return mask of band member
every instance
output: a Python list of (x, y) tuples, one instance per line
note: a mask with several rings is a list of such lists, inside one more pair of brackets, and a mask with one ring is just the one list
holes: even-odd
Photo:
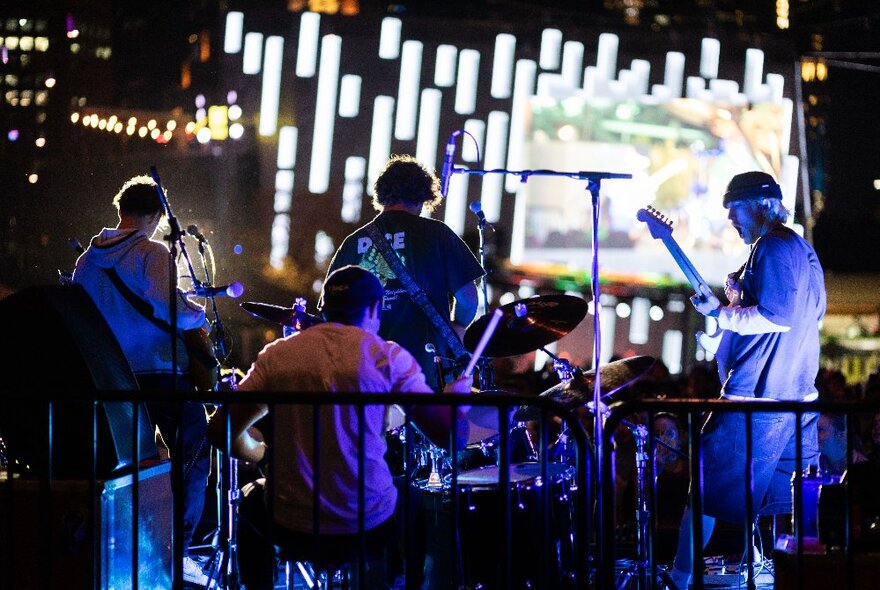
[(463, 329), (474, 319), (478, 304), (478, 296), (474, 281), (484, 274), (480, 264), (461, 239), (442, 222), (421, 216), (422, 211), (432, 212), (440, 203), (439, 180), (411, 156), (393, 156), (375, 182), (373, 205), (380, 213), (370, 223), (354, 232), (345, 239), (332, 260), (329, 272), (349, 264), (356, 264), (371, 271), (379, 277), (385, 289), (380, 335), (401, 345), (417, 359), (432, 389), (440, 388), (433, 352), (426, 351), (425, 345), (431, 342), (440, 356), (451, 358), (456, 357), (418, 304), (413, 300), (402, 282), (373, 244), (366, 227), (373, 225), (385, 236), (418, 287), (422, 289), (438, 312), (448, 319), (450, 312), (450, 296), (454, 299), (452, 314), (454, 323)]
[[(385, 458), (386, 407), (368, 404), (364, 410), (365, 425), (360, 426), (359, 407), (332, 404), (321, 408), (318, 423), (320, 438), (320, 465), (314, 465), (315, 410), (311, 404), (273, 406), (274, 435), (268, 443), (273, 450), (266, 485), (248, 493), (240, 508), (239, 540), (241, 577), (248, 589), (273, 588), (275, 545), (298, 560), (319, 561), (328, 551), (354, 559), (359, 549), (358, 520), (358, 474), (359, 432), (363, 430), (365, 478), (364, 517), (369, 578), (362, 587), (375, 588), (385, 586), (384, 553), (397, 537), (394, 517), (397, 492)], [(324, 392), (356, 392), (371, 393), (394, 392), (432, 393), (417, 362), (403, 347), (378, 337), (384, 288), (375, 275), (357, 266), (346, 266), (331, 273), (323, 284), (322, 312), (327, 322), (270, 343), (259, 354), (239, 388), (243, 391)], [(266, 404), (233, 404), (229, 409), (231, 451), (234, 456), (257, 463), (267, 458), (262, 434), (252, 427), (271, 411)], [(440, 444), (450, 439), (451, 413), (447, 407), (413, 406), (414, 420), (425, 434)], [(209, 423), (211, 440), (221, 447), (225, 447), (226, 421), (223, 409)], [(446, 386), (448, 392), (469, 393), (469, 379), (460, 379)], [(320, 496), (318, 531), (314, 531), (314, 499), (316, 480)], [(465, 443), (466, 432), (459, 432), (459, 443)], [(273, 517), (267, 513), (267, 503), (273, 507)]]
[[(115, 228), (103, 228), (76, 262), (73, 281), (83, 287), (93, 300), (116, 336), (142, 390), (171, 391), (176, 372), (179, 389), (192, 389), (188, 374), (189, 358), (181, 339), (177, 338), (177, 366), (172, 366), (169, 300), (169, 249), (163, 242), (151, 240), (164, 216), (164, 208), (153, 180), (146, 176), (137, 176), (127, 181), (113, 199), (119, 217)], [(176, 416), (177, 404), (164, 402), (149, 402), (147, 406), (151, 418), (161, 432), (161, 443), (170, 449), (172, 461), (184, 461), (183, 504), (183, 543), (185, 556), (202, 513), (210, 461), (209, 447), (206, 437), (207, 420), (203, 404), (184, 403), (179, 423)], [(205, 309), (181, 295), (178, 299), (176, 325), (179, 330), (198, 329), (206, 326)], [(208, 581), (198, 564), (187, 556), (184, 560), (183, 572), (185, 581), (203, 585)], [(180, 437), (181, 458), (174, 453), (176, 437)]]
[[(789, 214), (782, 204), (780, 187), (768, 173), (748, 172), (732, 177), (723, 199), (731, 224), (751, 250), (745, 266), (729, 277), (725, 291), (730, 303), (724, 307), (710, 291), (693, 296), (692, 301), (699, 313), (716, 318), (724, 333), (716, 355), (723, 398), (735, 400), (814, 400), (818, 396), (815, 382), (819, 366), (819, 343), (818, 322), (824, 315), (826, 303), (823, 270), (811, 245), (784, 224)], [(702, 493), (704, 512), (702, 527), (704, 541), (708, 543), (716, 518), (742, 524), (746, 517), (746, 414), (719, 413), (710, 415), (701, 434), (703, 470), (702, 490), (691, 489), (691, 493)], [(753, 488), (752, 515), (791, 512), (791, 477), (796, 468), (795, 414), (752, 413), (751, 484)], [(692, 570), (691, 515), (686, 511), (681, 524), (678, 549), (671, 572), (674, 584), (685, 590)], [(802, 468), (818, 462), (816, 414), (805, 414), (802, 418)]]

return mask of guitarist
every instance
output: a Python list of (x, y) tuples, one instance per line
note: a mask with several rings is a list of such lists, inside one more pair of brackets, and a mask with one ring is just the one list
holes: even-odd
[[(164, 216), (164, 209), (153, 180), (145, 175), (128, 180), (113, 199), (119, 217), (116, 228), (103, 228), (76, 262), (72, 281), (82, 286), (94, 301), (116, 336), (142, 390), (169, 391), (177, 374), (179, 389), (192, 388), (188, 373), (188, 357), (182, 339), (178, 338), (178, 367), (172, 366), (169, 306), (169, 249), (165, 244), (151, 239)], [(206, 437), (207, 422), (204, 406), (199, 403), (184, 403), (180, 423), (176, 418), (177, 403), (149, 402), (148, 408), (151, 419), (158, 427), (165, 444), (172, 452), (172, 461), (185, 460), (182, 502), (184, 514), (183, 542), (185, 555), (202, 512), (210, 463), (210, 455)], [(181, 330), (198, 329), (207, 326), (204, 308), (181, 295), (177, 302), (177, 327)], [(184, 560), (183, 577), (188, 582), (204, 586), (209, 581), (196, 562), (187, 556)], [(180, 437), (182, 457), (175, 456), (175, 437)]]
[[(818, 322), (824, 316), (826, 301), (823, 270), (811, 245), (784, 224), (789, 214), (782, 204), (780, 187), (769, 174), (751, 171), (733, 176), (722, 199), (731, 224), (752, 251), (742, 269), (729, 278), (726, 292), (731, 303), (724, 307), (709, 289), (690, 298), (700, 314), (717, 318), (720, 328), (725, 330), (716, 356), (723, 397), (731, 400), (810, 401), (818, 398), (815, 382), (819, 364)], [(704, 545), (710, 539), (716, 518), (743, 525), (746, 518), (745, 488), (746, 482), (745, 415), (737, 413), (710, 414), (701, 434), (703, 467), (702, 492), (704, 513), (702, 528)], [(791, 513), (791, 477), (796, 468), (795, 414), (756, 413), (752, 415), (752, 455), (753, 515)], [(670, 575), (678, 589), (686, 589), (692, 569), (691, 515), (686, 510), (681, 526), (677, 553)], [(818, 464), (816, 414), (802, 415), (802, 467)]]
[[(441, 389), (441, 379), (435, 365), (434, 354), (424, 350), (427, 343), (433, 344), (439, 356), (456, 359), (460, 356), (435, 324), (437, 320), (448, 322), (452, 314), (453, 327), (459, 334), (473, 319), (477, 311), (478, 297), (474, 281), (484, 274), (482, 267), (463, 241), (441, 221), (420, 216), (423, 211), (433, 211), (442, 199), (439, 180), (411, 156), (393, 156), (375, 182), (373, 205), (380, 213), (371, 222), (352, 233), (344, 240), (331, 262), (328, 273), (347, 265), (358, 265), (376, 274), (382, 281), (385, 291), (379, 336), (399, 343), (416, 358), (434, 391)], [(401, 277), (392, 268), (373, 243), (369, 226), (373, 226), (384, 236), (417, 287), (422, 290), (440, 317), (431, 320), (406, 288)], [(451, 311), (450, 300), (455, 300)], [(449, 373), (460, 374), (460, 369)]]

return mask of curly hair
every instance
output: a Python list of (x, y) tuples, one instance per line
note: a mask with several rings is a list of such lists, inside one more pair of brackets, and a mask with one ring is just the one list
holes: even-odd
[(385, 206), (396, 204), (414, 205), (421, 204), (427, 211), (432, 211), (441, 203), (440, 180), (413, 157), (408, 155), (393, 155), (386, 165), (374, 184), (374, 197), (372, 203), (374, 208), (379, 211), (383, 210)]
[(164, 206), (156, 190), (156, 183), (148, 175), (140, 175), (127, 180), (113, 199), (113, 204), (121, 214), (140, 216), (147, 216), (164, 211)]

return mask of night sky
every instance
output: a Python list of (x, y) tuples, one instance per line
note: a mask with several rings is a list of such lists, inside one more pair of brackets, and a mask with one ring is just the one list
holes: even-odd
[(827, 82), (830, 101), (827, 123), (828, 143), (826, 176), (827, 192), (823, 210), (817, 215), (814, 236), (817, 253), (826, 269), (839, 272), (880, 272), (880, 192), (873, 184), (880, 177), (880, 123), (876, 109), (877, 98), (880, 94), (880, 71), (869, 72), (838, 68), (831, 68)]

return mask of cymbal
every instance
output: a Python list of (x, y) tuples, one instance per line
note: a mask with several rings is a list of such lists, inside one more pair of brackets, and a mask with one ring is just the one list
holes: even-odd
[[(503, 314), (493, 335), (482, 354), (486, 357), (501, 357), (518, 355), (534, 351), (558, 340), (573, 330), (583, 319), (587, 312), (587, 302), (576, 296), (560, 294), (554, 295), (538, 296), (513, 302), (499, 308)], [(493, 314), (487, 314), (472, 323), (465, 332), (464, 345), (468, 351), (474, 352)]]
[(298, 308), (289, 308), (271, 304), (256, 302), (241, 302), (240, 307), (253, 316), (286, 326), (300, 330), (307, 328), (320, 322), (320, 319)]
[[(613, 394), (636, 381), (649, 371), (656, 361), (653, 357), (643, 355), (623, 359), (609, 363), (600, 367), (601, 387), (600, 393), (603, 402), (610, 403), (624, 400), (612, 398)], [(595, 370), (577, 374), (570, 380), (564, 381), (541, 393), (539, 397), (548, 397), (570, 410), (583, 406), (593, 401), (593, 391), (595, 380)], [(527, 421), (540, 419), (541, 415), (540, 409), (534, 406), (521, 406), (514, 414), (514, 420), (519, 421)]]

